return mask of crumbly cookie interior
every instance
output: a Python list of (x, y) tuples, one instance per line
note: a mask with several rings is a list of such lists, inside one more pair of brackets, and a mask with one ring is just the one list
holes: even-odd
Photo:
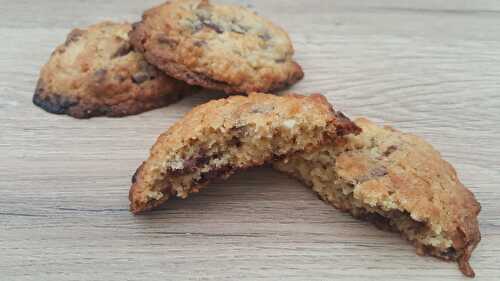
[(320, 150), (312, 153), (295, 155), (296, 156), (275, 163), (275, 167), (279, 170), (288, 173), (302, 181), (313, 189), (322, 199), (337, 208), (350, 213), (355, 217), (368, 220), (381, 229), (399, 232), (409, 241), (416, 245), (418, 254), (430, 254), (448, 260), (456, 260), (460, 254), (452, 245), (451, 239), (438, 227), (430, 225), (424, 221), (416, 221), (407, 211), (399, 209), (396, 203), (389, 199), (379, 202), (367, 202), (357, 197), (356, 190), (358, 182), (349, 182), (339, 176), (335, 168), (336, 155), (340, 152), (334, 148), (326, 146)]
[(219, 128), (206, 128), (203, 139), (197, 139), (185, 146), (170, 157), (155, 165), (160, 175), (150, 187), (147, 197), (152, 200), (159, 200), (172, 195), (184, 198), (191, 192), (197, 192), (199, 188), (214, 178), (227, 178), (238, 170), (264, 164), (271, 160), (280, 158), (289, 153), (303, 150), (309, 146), (316, 146), (322, 141), (325, 128), (317, 126), (310, 126), (306, 123), (298, 124), (296, 120), (290, 119), (277, 125), (270, 130), (251, 123), (232, 127), (227, 130)]

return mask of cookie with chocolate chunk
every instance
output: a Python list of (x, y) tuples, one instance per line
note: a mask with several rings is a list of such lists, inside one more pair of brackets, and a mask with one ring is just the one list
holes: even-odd
[(49, 112), (59, 114), (65, 114), (78, 118), (88, 118), (96, 116), (107, 116), (116, 117), (134, 114), (167, 105), (177, 100), (192, 87), (183, 82), (172, 79), (147, 62), (142, 54), (133, 50), (128, 38), (128, 33), (131, 29), (131, 25), (126, 23), (103, 22), (84, 29), (75, 29), (69, 34), (65, 43), (57, 47), (52, 54), (48, 63), (42, 68), (33, 99), (34, 104)]
[(349, 136), (310, 150), (281, 159), (274, 164), (277, 169), (292, 175), (309, 185), (323, 199), (339, 209), (350, 213), (356, 217), (372, 221), (375, 225), (384, 229), (397, 231), (417, 247), (417, 253), (431, 255), (446, 260), (457, 261), (462, 272), (467, 276), (475, 276), (468, 260), (481, 238), (477, 216), (480, 211), (480, 205), (472, 194), (460, 181), (454, 168), (426, 141), (412, 134), (404, 133), (389, 127), (381, 127), (362, 117), (354, 122), (364, 131), (356, 136)]
[(132, 43), (136, 49), (144, 53), (147, 60), (171, 76), (191, 84), (224, 91), (229, 94), (255, 92), (268, 92), (281, 89), (295, 83), (303, 77), (303, 70), (293, 59), (294, 50), (290, 39), (284, 30), (246, 8), (238, 6), (213, 4), (206, 0), (174, 0), (145, 11), (142, 21), (135, 24), (130, 36)]
[(228, 98), (212, 101), (195, 108), (159, 137), (152, 149), (148, 160), (144, 162), (133, 177), (133, 184), (130, 191), (131, 211), (137, 213), (147, 211), (159, 206), (173, 196), (185, 198), (191, 193), (197, 192), (213, 179), (226, 178), (240, 170), (264, 164), (272, 160), (284, 157), (311, 147), (316, 147), (327, 141), (347, 134), (359, 132), (359, 128), (341, 113), (335, 111), (323, 96), (317, 94), (308, 97), (297, 95), (276, 96), (269, 94), (253, 93), (248, 96), (232, 96)]

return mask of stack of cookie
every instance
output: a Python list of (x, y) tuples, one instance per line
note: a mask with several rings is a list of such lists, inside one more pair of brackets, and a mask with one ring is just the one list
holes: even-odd
[(185, 198), (191, 193), (197, 192), (215, 178), (225, 178), (248, 168), (270, 163), (278, 170), (297, 178), (313, 189), (324, 200), (356, 217), (368, 220), (385, 229), (399, 232), (417, 248), (417, 253), (433, 255), (442, 259), (458, 261), (461, 271), (468, 276), (475, 276), (468, 261), (480, 238), (477, 218), (480, 207), (473, 194), (460, 183), (454, 169), (428, 143), (416, 136), (400, 132), (389, 127), (379, 127), (366, 119), (351, 120), (329, 104), (326, 98), (318, 94), (304, 96), (295, 94), (277, 95), (267, 94), (294, 84), (303, 77), (302, 69), (293, 59), (294, 50), (286, 32), (269, 21), (242, 7), (212, 4), (207, 0), (175, 0), (145, 11), (142, 21), (133, 25), (105, 22), (71, 32), (64, 44), (58, 47), (42, 70), (33, 100), (35, 104), (50, 112), (81, 118), (130, 115), (167, 105), (200, 88), (219, 90), (234, 96), (209, 102), (195, 108), (158, 138), (148, 159), (136, 170), (130, 192), (131, 211), (137, 214), (155, 209), (174, 196)]
[(43, 67), (33, 102), (50, 113), (65, 114), (78, 118), (88, 118), (96, 116), (125, 116), (164, 106), (177, 100), (186, 93), (192, 92), (198, 87), (221, 90), (229, 94), (243, 94), (251, 92), (269, 92), (282, 89), (300, 80), (303, 76), (302, 68), (293, 60), (294, 49), (286, 32), (269, 21), (242, 7), (212, 4), (205, 0), (186, 0), (169, 2), (146, 11), (142, 21), (133, 25), (105, 22), (82, 29), (75, 29), (68, 36), (66, 42), (54, 51), (48, 63)]

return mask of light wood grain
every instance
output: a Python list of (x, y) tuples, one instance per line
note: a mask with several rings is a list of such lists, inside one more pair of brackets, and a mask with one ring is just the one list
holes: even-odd
[[(134, 21), (140, 17), (141, 11), (161, 1), (96, 1), (13, 1), (1, 0), (0, 8), (0, 280), (380, 280), (465, 280), (454, 264), (416, 256), (412, 247), (394, 234), (386, 233), (337, 211), (318, 200), (313, 193), (296, 182), (265, 167), (242, 173), (225, 182), (216, 182), (201, 193), (186, 200), (173, 200), (161, 211), (145, 216), (134, 217), (127, 210), (127, 195), (131, 175), (147, 154), (157, 135), (194, 106), (217, 96), (194, 95), (175, 105), (129, 118), (80, 120), (45, 113), (31, 104), (31, 98), (40, 67), (73, 26), (83, 26), (105, 19)], [(365, 116), (423, 136), (440, 150), (457, 169), (463, 182), (472, 189), (483, 206), (480, 222), (483, 238), (471, 261), (479, 280), (500, 280), (500, 2), (496, 1), (380, 1), (256, 1), (239, 1), (287, 28), (294, 41), (298, 60), (304, 67), (307, 78), (292, 89), (301, 92), (322, 92), (340, 109), (351, 116)]]

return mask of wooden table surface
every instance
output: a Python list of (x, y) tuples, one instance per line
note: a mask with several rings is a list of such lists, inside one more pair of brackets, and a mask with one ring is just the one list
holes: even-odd
[[(0, 280), (345, 280), (465, 280), (455, 264), (415, 255), (414, 249), (397, 235), (380, 231), (321, 202), (311, 191), (295, 181), (264, 167), (241, 173), (224, 182), (216, 182), (199, 194), (186, 200), (172, 200), (163, 210), (144, 216), (133, 216), (128, 211), (128, 191), (131, 176), (159, 134), (194, 106), (221, 95), (197, 94), (169, 107), (122, 119), (98, 118), (83, 121), (49, 114), (32, 105), (31, 99), (40, 67), (46, 62), (53, 48), (62, 42), (71, 28), (88, 25), (104, 19), (136, 21), (143, 10), (161, 0), (12, 1), (0, 0)], [(397, 0), (357, 1), (284, 1), (239, 1), (286, 28), (294, 41), (297, 59), (303, 66), (307, 77), (292, 89), (302, 93), (321, 92), (337, 107), (352, 117), (364, 116), (425, 137), (455, 166), (461, 179), (476, 195), (482, 206), (480, 225), (483, 238), (471, 260), (479, 280), (500, 280), (500, 1), (401, 1)]]

